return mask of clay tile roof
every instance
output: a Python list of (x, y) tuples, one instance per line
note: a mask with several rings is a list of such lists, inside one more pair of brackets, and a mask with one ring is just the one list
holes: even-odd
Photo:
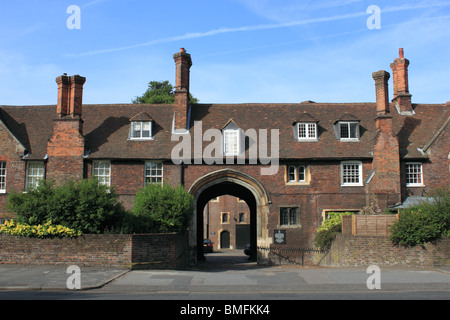
[(305, 111), (293, 121), (293, 123), (300, 122), (318, 122), (318, 119), (317, 119), (310, 114)]
[(357, 118), (357, 117), (352, 114), (350, 114), (346, 112), (342, 116), (338, 118), (336, 122), (341, 121), (359, 121), (361, 120)]
[(136, 115), (130, 119), (131, 122), (140, 121), (153, 121), (153, 119), (145, 112), (140, 112), (140, 113)]
[[(341, 104), (323, 103), (285, 104), (196, 104), (191, 106), (190, 125), (191, 139), (194, 139), (194, 124), (201, 124), (203, 132), (209, 129), (220, 129), (232, 119), (244, 132), (250, 129), (267, 129), (269, 139), (267, 149), (270, 155), (270, 132), (278, 129), (279, 149), (280, 159), (367, 159), (373, 158), (373, 147), (376, 136), (375, 120), (376, 116), (376, 103), (357, 103)], [(170, 159), (172, 150), (180, 141), (172, 141), (173, 105), (118, 104), (106, 105), (83, 105), (83, 130), (86, 152), (90, 159)], [(427, 158), (420, 150), (436, 137), (444, 126), (450, 114), (447, 105), (431, 104), (414, 104), (414, 115), (408, 116), (398, 115), (391, 103), (394, 135), (399, 138), (400, 157), (406, 159)], [(53, 120), (56, 115), (56, 105), (51, 106), (0, 106), (0, 119), (31, 154), (27, 159), (45, 159), (47, 143), (53, 129)], [(336, 138), (333, 126), (337, 120), (359, 120), (361, 139), (357, 142), (341, 142)], [(292, 123), (301, 119), (314, 119), (318, 124), (318, 141), (299, 142), (294, 139)], [(153, 121), (153, 141), (141, 141), (129, 140), (130, 119)], [(201, 141), (203, 149), (212, 142)]]

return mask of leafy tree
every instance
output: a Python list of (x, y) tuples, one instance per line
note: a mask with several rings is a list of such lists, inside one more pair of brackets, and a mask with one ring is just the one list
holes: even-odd
[[(136, 97), (136, 99), (132, 100), (132, 103), (137, 104), (170, 104), (174, 103), (174, 99), (175, 95), (174, 90), (175, 88), (167, 81), (149, 81), (148, 88), (145, 93), (141, 96)], [(189, 94), (190, 100), (192, 104), (198, 103), (198, 99)]]
[(137, 228), (136, 232), (158, 233), (175, 232), (183, 231), (188, 227), (192, 213), (193, 207), (193, 196), (186, 191), (180, 184), (178, 187), (173, 187), (168, 184), (161, 185), (157, 184), (148, 184), (136, 194), (134, 208), (134, 212), (140, 224)]

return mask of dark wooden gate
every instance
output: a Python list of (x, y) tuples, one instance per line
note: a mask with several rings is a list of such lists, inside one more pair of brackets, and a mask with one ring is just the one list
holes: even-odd
[(222, 249), (226, 249), (230, 248), (230, 233), (227, 231), (222, 231), (220, 235), (220, 239), (221, 247)]
[(236, 249), (245, 249), (245, 245), (250, 244), (250, 224), (239, 224), (241, 225), (236, 225)]

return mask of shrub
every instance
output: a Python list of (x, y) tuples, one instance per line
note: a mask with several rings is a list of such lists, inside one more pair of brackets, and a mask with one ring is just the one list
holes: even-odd
[(6, 222), (0, 226), (0, 233), (2, 233), (16, 236), (35, 237), (39, 238), (60, 237), (76, 237), (81, 235), (81, 232), (66, 227), (61, 225), (54, 225), (51, 220), (42, 225), (37, 225), (31, 226), (27, 224), (23, 224), (15, 222), (14, 219)]
[(399, 214), (399, 219), (391, 228), (391, 234), (390, 238), (394, 244), (398, 244), (408, 246), (422, 245), (427, 242), (433, 241), (450, 234), (450, 188), (434, 190), (431, 194), (432, 201), (423, 203), (414, 207), (402, 210)]
[(30, 225), (36, 225), (43, 224), (50, 220), (54, 223), (87, 233), (101, 233), (108, 229), (120, 228), (120, 224), (124, 221), (125, 211), (118, 200), (118, 196), (114, 191), (103, 185), (98, 184), (98, 180), (92, 179), (79, 182), (70, 181), (63, 185), (58, 187), (52, 182), (42, 181), (38, 187), (33, 190), (29, 189), (26, 193), (12, 193), (8, 199), (8, 208), (12, 211), (16, 213), (18, 222)]
[(149, 184), (136, 194), (134, 209), (134, 213), (138, 220), (140, 226), (136, 226), (136, 232), (162, 233), (169, 232), (176, 232), (184, 230), (188, 227), (192, 213), (193, 207), (193, 196), (188, 193), (181, 185), (177, 187), (172, 187), (168, 184), (161, 185), (157, 184)]
[(336, 235), (342, 232), (342, 215), (351, 215), (355, 213), (349, 212), (330, 212), (324, 222), (322, 226), (318, 228), (314, 240), (314, 246), (324, 249), (328, 249), (331, 247), (332, 243), (335, 239)]

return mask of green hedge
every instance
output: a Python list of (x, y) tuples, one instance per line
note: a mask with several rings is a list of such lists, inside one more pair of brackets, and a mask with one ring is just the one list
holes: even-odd
[(442, 188), (444, 189), (434, 190), (431, 194), (432, 201), (423, 203), (419, 205), (406, 209), (401, 210), (399, 214), (399, 219), (391, 228), (392, 233), (390, 238), (394, 244), (409, 246), (422, 245), (427, 242), (436, 240), (444, 236), (450, 236), (450, 188)]
[(56, 186), (52, 181), (41, 181), (39, 186), (35, 189), (29, 189), (25, 192), (18, 193), (12, 192), (8, 198), (8, 208), (15, 213), (17, 222), (27, 225), (35, 225), (44, 224), (51, 220), (54, 224), (64, 226), (85, 233), (102, 233), (107, 230), (118, 229), (123, 227), (125, 216), (125, 211), (122, 205), (118, 200), (118, 196), (113, 190), (103, 185), (99, 185), (98, 180), (92, 179), (79, 182), (69, 181), (62, 186)]
[(149, 184), (138, 192), (135, 199), (134, 210), (134, 214), (139, 224), (135, 228), (135, 232), (159, 233), (172, 232), (176, 232), (184, 230), (188, 228), (192, 214), (193, 206), (193, 196), (186, 191), (180, 184), (178, 187), (173, 187), (166, 183), (162, 186), (158, 184)]

